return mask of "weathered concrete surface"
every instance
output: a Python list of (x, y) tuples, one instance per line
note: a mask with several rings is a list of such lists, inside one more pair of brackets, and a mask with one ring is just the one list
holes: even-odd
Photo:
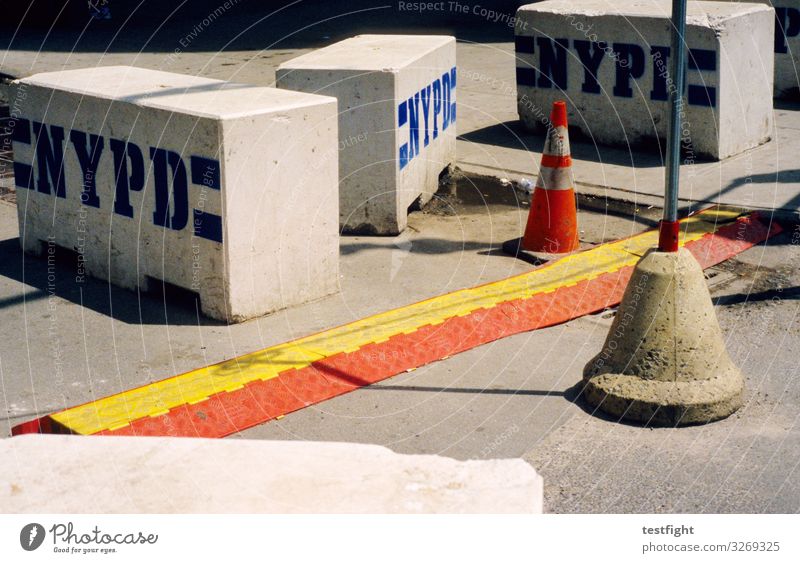
[[(800, 282), (800, 248), (791, 232), (745, 253), (713, 274), (716, 308), (732, 357), (748, 378), (743, 409), (705, 430), (689, 427), (676, 434), (669, 430), (632, 428), (592, 416), (575, 397), (583, 366), (600, 350), (614, 314), (610, 311), (551, 328), (507, 338), (291, 414), (242, 433), (243, 438), (361, 442), (384, 445), (400, 453), (432, 453), (463, 459), (531, 456), (545, 478), (546, 512), (794, 512), (800, 504), (800, 480), (796, 479), (800, 436), (800, 381), (796, 359), (800, 351), (800, 303), (794, 290)], [(92, 279), (85, 287), (74, 286), (69, 265), (58, 265), (53, 296), (48, 293), (46, 265), (20, 253), (14, 207), (0, 202), (1, 304), (5, 337), (0, 343), (1, 403), (7, 414), (0, 425), (6, 435), (10, 426), (36, 416), (310, 333), (434, 295), (525, 271), (531, 266), (498, 253), (501, 242), (521, 233), (528, 209), (516, 205), (513, 190), (501, 191), (499, 185), (471, 178), (459, 183), (459, 200), (438, 200), (440, 213), (411, 213), (411, 227), (400, 240), (381, 237), (343, 237), (341, 294), (238, 325), (221, 326), (198, 317), (193, 304), (147, 295), (136, 296)], [(653, 225), (660, 211), (643, 209), (632, 218), (600, 198), (593, 213), (582, 203), (579, 218), (582, 240), (595, 242), (629, 236)]]
[[(629, 147), (667, 138), (668, 92), (674, 88), (670, 74), (670, 0), (621, 0), (609, 4), (606, 0), (585, 0), (577, 4), (568, 0), (549, 0), (520, 7), (517, 15), (521, 23), (516, 29), (518, 115), (528, 128), (539, 129), (546, 125), (547, 108), (556, 100), (568, 99), (570, 124), (596, 142)], [(692, 2), (688, 5), (686, 41), (689, 49), (686, 102), (682, 130), (682, 144), (693, 159), (700, 155), (720, 160), (769, 141), (772, 128), (772, 100), (774, 11), (767, 7), (750, 3)]]
[(4, 484), (0, 489), (0, 512), (11, 513), (542, 513), (542, 480), (531, 466), (522, 460), (459, 461), (432, 455), (400, 455), (380, 446), (339, 443), (153, 438), (123, 438), (32, 435), (0, 440), (0, 471)]
[(742, 405), (744, 379), (728, 355), (701, 268), (689, 251), (681, 247), (678, 252), (649, 251), (637, 264), (602, 349), (585, 367), (583, 394), (590, 404), (615, 417), (656, 425), (680, 425), (709, 422), (729, 416)]
[[(217, 362), (438, 295), (528, 271), (531, 265), (500, 253), (501, 244), (524, 230), (528, 207), (520, 205), (514, 190), (475, 177), (461, 180), (458, 198), (435, 198), (439, 211), (410, 214), (410, 227), (402, 237), (345, 237), (341, 238), (342, 291), (337, 295), (236, 325), (224, 326), (198, 315), (194, 302), (156, 294), (134, 294), (90, 278), (85, 285), (75, 284), (73, 264), (57, 263), (54, 282), (49, 286), (47, 263), (20, 253), (15, 207), (0, 201), (0, 312), (6, 336), (0, 342), (1, 375), (5, 386), (0, 404), (7, 418), (0, 420), (0, 432), (7, 436), (11, 425), (49, 413)], [(341, 402), (326, 402), (251, 431), (256, 438), (272, 432), (277, 439), (308, 438), (316, 431), (320, 440), (359, 441), (385, 445), (404, 453), (437, 453), (458, 458), (521, 455), (529, 444), (568, 419), (562, 389), (574, 384), (580, 372), (565, 371), (567, 365), (577, 370), (599, 349), (604, 333), (587, 342), (585, 333), (557, 327), (497, 342), (395, 378)], [(634, 235), (653, 222), (649, 210), (633, 221), (606, 211), (605, 202), (599, 202), (600, 213), (582, 209), (579, 218), (582, 240), (594, 243)], [(577, 352), (573, 359), (558, 352), (564, 347)], [(526, 426), (519, 423), (532, 415), (538, 421)]]
[(332, 294), (338, 287), (337, 219), (338, 215), (337, 158), (319, 158), (337, 144), (336, 100), (332, 98), (124, 66), (116, 66), (38, 74), (12, 84), (9, 100), (14, 128), (14, 154), (21, 239), (25, 251), (52, 258), (58, 246), (77, 252), (83, 265), (79, 275), (89, 274), (131, 290), (165, 282), (198, 293), (203, 313), (215, 319), (238, 321)]
[[(800, 85), (800, 0), (751, 0), (771, 6), (775, 9), (775, 34), (774, 53), (775, 57), (774, 70), (774, 94), (776, 98), (787, 97), (797, 98)], [(721, 0), (725, 1), (738, 1), (736, 0)]]
[(457, 71), (455, 38), (442, 36), (378, 35), (362, 35), (345, 40), (282, 63), (276, 71), (277, 87), (337, 97), (339, 105), (339, 145), (328, 151), (335, 156), (338, 151), (340, 171), (340, 224), (343, 231), (369, 234), (398, 234), (406, 227), (408, 207), (417, 200), (424, 205), (436, 191), (440, 172), (455, 160)]
[[(544, 478), (546, 512), (718, 513), (797, 512), (800, 505), (800, 372), (800, 304), (796, 290), (800, 282), (800, 239), (788, 232), (708, 273), (716, 312), (732, 358), (747, 379), (743, 408), (715, 424), (680, 428), (644, 428), (609, 422), (574, 398), (584, 365), (600, 350), (615, 312), (609, 311), (552, 328), (509, 337), (243, 432), (246, 438), (341, 441), (380, 444), (402, 453), (437, 453), (460, 459), (527, 456)], [(501, 242), (521, 235), (528, 212), (513, 191), (472, 176), (459, 184), (458, 198), (435, 199), (439, 213), (410, 213), (408, 229), (398, 238), (358, 236), (341, 239), (341, 294), (237, 325), (219, 326), (196, 314), (195, 305), (144, 294), (137, 296), (93, 279), (84, 287), (72, 285), (70, 267), (58, 266), (55, 296), (48, 293), (46, 264), (20, 254), (15, 209), (0, 201), (0, 300), (4, 337), (0, 343), (0, 369), (4, 385), (0, 404), (9, 418), (0, 420), (3, 434), (16, 422), (72, 405), (435, 295), (522, 272), (531, 266), (498, 253)], [(448, 13), (454, 23), (432, 28), (428, 19), (363, 0), (342, 4), (301, 2), (273, 16), (266, 3), (241, 3), (185, 46), (179, 44), (195, 27), (199, 12), (145, 0), (139, 25), (87, 31), (23, 29), (3, 36), (13, 48), (0, 54), (0, 70), (20, 77), (34, 72), (108, 64), (129, 64), (255, 84), (273, 84), (275, 66), (304, 52), (359, 33), (415, 33), (451, 34), (459, 38), (459, 166), (501, 177), (535, 179), (545, 138), (519, 128), (515, 94), (513, 28), (470, 14)], [(663, 167), (659, 154), (596, 145), (571, 139), (578, 192), (595, 194), (593, 212), (582, 201), (579, 216), (580, 239), (595, 242), (629, 236), (656, 223), (663, 194)], [(800, 201), (796, 156), (800, 150), (800, 111), (782, 101), (775, 111), (776, 140), (731, 159), (682, 167), (682, 203), (703, 200), (770, 209), (797, 209)], [(622, 207), (606, 197), (623, 199), (634, 204)], [(206, 0), (211, 12), (220, 2)]]

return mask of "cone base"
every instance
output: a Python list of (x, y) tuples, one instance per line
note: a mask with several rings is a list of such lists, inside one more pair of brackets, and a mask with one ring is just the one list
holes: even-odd
[(731, 368), (716, 377), (688, 382), (667, 382), (642, 379), (634, 376), (619, 374), (606, 374), (585, 379), (584, 397), (589, 404), (613, 416), (650, 425), (675, 426), (706, 423), (726, 418), (741, 407), (743, 400), (744, 379), (737, 369)]
[(537, 187), (534, 191), (525, 232), (522, 241), (522, 249), (531, 252), (541, 252), (551, 254), (566, 254), (579, 248), (576, 210), (575, 193), (573, 189), (544, 189)]
[(649, 251), (636, 265), (601, 352), (586, 365), (583, 375), (585, 385), (584, 396), (589, 403), (614, 416), (648, 424), (673, 426), (711, 422), (728, 416), (741, 406), (745, 379), (729, 357), (701, 267), (688, 250), (682, 248), (675, 252)]
[(540, 265), (552, 261), (583, 251), (594, 246), (590, 244), (580, 244), (577, 248), (572, 251), (563, 253), (557, 253), (537, 252), (525, 250), (522, 245), (523, 237), (505, 241), (502, 245), (502, 250), (507, 254), (525, 261), (534, 265)]

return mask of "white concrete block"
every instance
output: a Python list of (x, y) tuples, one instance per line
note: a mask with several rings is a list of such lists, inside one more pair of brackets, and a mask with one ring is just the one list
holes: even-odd
[(284, 63), (277, 70), (277, 84), (280, 88), (335, 96), (339, 103), (340, 223), (345, 232), (384, 234), (399, 234), (407, 225), (407, 209), (419, 198), (424, 205), (436, 191), (441, 171), (455, 161), (456, 113), (456, 47), (454, 38), (441, 36), (363, 35), (348, 39)]
[(109, 437), (91, 436), (28, 435), (0, 440), (0, 474), (6, 486), (0, 487), (0, 513), (18, 513), (542, 513), (542, 478), (523, 459), (459, 461), (434, 455), (401, 455), (381, 446), (322, 442)]
[[(666, 138), (668, 109), (667, 94), (672, 85), (670, 66), (671, 0), (550, 0), (521, 7), (517, 13), (520, 23), (516, 28), (518, 108), (521, 119), (529, 127), (542, 128), (554, 100), (567, 99), (570, 124), (598, 142), (639, 148), (645, 142)], [(700, 156), (721, 159), (768, 141), (772, 133), (772, 94), (774, 31), (774, 11), (761, 4), (689, 1), (686, 39), (690, 53), (687, 73), (682, 140), (686, 162)]]
[(79, 253), (78, 283), (88, 274), (130, 289), (164, 281), (198, 293), (203, 313), (217, 319), (238, 321), (334, 293), (338, 286), (338, 161), (319, 157), (337, 143), (336, 102), (333, 98), (121, 66), (39, 74), (13, 83), (11, 103), (15, 117), (13, 141), (21, 239), (25, 251), (50, 256), (58, 245)]
[[(774, 94), (776, 98), (789, 97), (796, 97), (800, 88), (800, 0), (751, 0), (755, 2), (762, 3), (775, 8), (774, 75)], [(736, 2), (739, 0), (726, 0)]]

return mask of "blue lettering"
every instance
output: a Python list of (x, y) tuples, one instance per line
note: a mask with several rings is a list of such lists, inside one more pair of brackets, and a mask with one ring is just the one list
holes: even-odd
[[(13, 162), (16, 185), (21, 188), (31, 189), (35, 180), (37, 190), (49, 195), (53, 193), (62, 198), (66, 197), (64, 165), (64, 128), (17, 118), (11, 135), (14, 143), (31, 144), (35, 137), (35, 157), (38, 168), (37, 178), (33, 178), (33, 165), (17, 162)], [(155, 206), (153, 221), (155, 225), (181, 231), (187, 226), (189, 219), (188, 187), (189, 181), (186, 164), (177, 152), (151, 147), (150, 152), (154, 180)], [(113, 213), (130, 218), (134, 218), (134, 207), (131, 202), (131, 192), (143, 192), (147, 180), (143, 151), (137, 145), (126, 140), (110, 138), (108, 146), (112, 154), (114, 170), (114, 192)], [(73, 147), (82, 175), (81, 204), (100, 209), (101, 200), (97, 192), (97, 176), (106, 140), (102, 135), (89, 134), (79, 130), (70, 130), (69, 141)], [(221, 191), (221, 169), (219, 160), (198, 156), (190, 156), (191, 184)], [(222, 243), (222, 218), (218, 215), (206, 212), (202, 208), (193, 210), (195, 236)], [(407, 118), (405, 108), (401, 108), (401, 126)], [(414, 147), (419, 153), (418, 128)], [(418, 117), (414, 116), (414, 128), (418, 127)]]
[[(637, 81), (643, 77), (647, 68), (645, 49), (636, 44), (614, 43), (612, 53), (605, 42), (575, 39), (572, 44), (583, 70), (582, 92), (594, 94), (603, 92), (598, 73), (604, 55), (612, 55), (616, 62), (613, 95), (624, 98), (633, 98), (632, 80)], [(517, 53), (529, 54), (534, 52), (533, 44), (539, 47), (539, 68), (516, 67), (517, 87), (559, 88), (566, 89), (568, 72), (566, 50), (569, 43), (564, 39), (551, 39), (547, 37), (516, 37)], [(652, 88), (649, 92), (649, 99), (655, 101), (667, 101), (669, 96), (670, 82), (668, 67), (671, 51), (669, 47), (653, 45), (648, 47), (652, 63)], [(718, 72), (717, 54), (716, 50), (698, 49), (689, 49), (688, 70), (707, 72)], [(688, 84), (686, 94), (688, 105), (716, 107), (716, 86), (709, 86)], [(792, 14), (785, 10), (776, 9), (778, 20), (787, 37), (800, 35), (800, 10), (793, 10)], [(782, 40), (775, 48), (786, 45)]]
[(518, 85), (532, 87), (536, 87), (536, 71), (534, 68), (522, 67), (516, 67), (516, 80)]
[[(191, 184), (202, 186), (221, 191), (221, 182), (219, 161), (199, 156), (190, 156)], [(222, 218), (218, 215), (206, 212), (202, 209), (193, 209), (193, 228), (194, 236), (221, 243), (223, 238), (222, 225)]]
[(441, 91), (441, 83), (439, 79), (437, 79), (432, 83), (433, 101), (433, 137), (435, 140), (438, 136), (438, 122), (437, 117), (442, 111), (441, 104), (442, 106)]
[(220, 216), (202, 211), (203, 210), (193, 209), (193, 220), (194, 236), (221, 243), (223, 238), (222, 229), (222, 220)]
[(712, 50), (698, 49), (689, 49), (688, 65), (690, 70), (700, 70), (715, 71), (717, 68), (716, 51)]
[[(409, 150), (408, 143), (403, 143), (399, 149), (399, 163), (400, 169), (403, 169), (407, 164), (409, 160)], [(400, 128), (406, 124), (408, 120), (407, 115), (407, 102), (404, 100), (398, 107), (398, 128)]]
[(534, 54), (535, 47), (534, 40), (534, 36), (524, 36), (516, 35), (515, 38), (515, 49), (516, 53), (530, 54)]
[(670, 47), (652, 46), (650, 51), (653, 62), (652, 68), (653, 72), (653, 87), (650, 93), (650, 100), (664, 101), (668, 100), (668, 90), (667, 86), (668, 68), (668, 61), (671, 51)]
[(33, 122), (33, 131), (36, 138), (36, 158), (38, 166), (38, 173), (37, 188), (39, 192), (46, 194), (52, 193), (51, 179), (56, 183), (55, 193), (57, 197), (66, 198), (66, 192), (64, 165), (64, 128), (53, 125), (49, 127), (49, 134), (47, 125), (37, 122)]
[(16, 188), (33, 189), (33, 174), (31, 165), (14, 161), (13, 166), (13, 170), (15, 181)]
[(409, 139), (409, 160), (418, 155), (420, 150), (419, 143), (419, 93), (415, 93), (414, 97), (408, 99), (409, 128), (410, 132)]
[[(451, 92), (456, 89), (457, 71), (455, 65), (450, 71), (450, 78)], [(456, 120), (456, 101), (452, 101), (450, 107), (450, 120), (453, 124)]]
[(448, 128), (450, 120), (450, 107), (451, 89), (449, 73), (444, 73), (441, 78), (442, 82), (442, 93), (443, 97), (442, 102), (443, 117), (442, 122), (442, 132)]
[(70, 133), (70, 139), (74, 147), (82, 172), (82, 187), (81, 200), (83, 204), (96, 208), (100, 208), (100, 200), (97, 194), (96, 187), (96, 177), (99, 161), (103, 151), (104, 145), (104, 138), (93, 134), (89, 135), (89, 145), (87, 148), (87, 134), (78, 130), (72, 130)]
[(196, 156), (191, 156), (190, 160), (191, 178), (192, 184), (204, 186), (217, 190), (221, 190), (220, 166), (217, 160)]
[(424, 146), (427, 147), (429, 143), (429, 123), (430, 103), (431, 87), (430, 85), (420, 91), (421, 97), (423, 115), (424, 125)]
[(574, 46), (584, 70), (584, 80), (581, 88), (583, 92), (597, 94), (601, 92), (601, 88), (597, 78), (597, 72), (605, 54), (604, 47), (597, 43), (584, 40), (574, 40)]
[[(413, 159), (420, 154), (421, 148), (429, 145), (431, 141), (438, 138), (439, 130), (439, 116), (441, 115), (441, 131), (445, 130), (456, 121), (456, 107), (455, 94), (457, 74), (457, 68), (454, 66), (431, 83), (423, 87), (412, 96), (399, 103), (397, 111), (398, 131), (408, 124), (408, 141), (399, 146), (399, 166), (401, 170)], [(422, 143), (420, 147), (420, 128), (421, 124), (423, 129)], [(432, 140), (431, 137), (431, 121), (432, 123)], [(401, 132), (401, 138), (406, 137)]]
[(31, 144), (31, 128), (29, 120), (25, 119), (19, 118), (16, 119), (12, 128), (11, 135), (12, 141), (16, 143), (21, 143), (29, 145)]
[[(689, 84), (687, 87), (687, 102), (691, 105), (710, 107), (716, 107), (716, 87), (712, 86)], [(698, 49), (689, 49), (688, 65), (689, 70), (698, 71), (717, 71), (716, 51), (712, 50)]]
[[(115, 190), (114, 213), (130, 218), (134, 217), (133, 208), (130, 202), (130, 191), (141, 191), (144, 187), (144, 160), (142, 152), (137, 145), (121, 140), (111, 138), (108, 143), (113, 155), (115, 179)], [(129, 160), (131, 165), (129, 173), (128, 165)]]
[(800, 35), (800, 10), (789, 7), (775, 7), (776, 18), (775, 19), (774, 50), (777, 53), (787, 53), (788, 49), (787, 38)]
[[(153, 214), (154, 225), (165, 227), (178, 231), (183, 229), (188, 222), (188, 183), (186, 167), (178, 153), (160, 148), (150, 148), (150, 157), (153, 163), (155, 194), (155, 210)], [(173, 212), (170, 217), (170, 182), (172, 186), (172, 200)], [(172, 172), (171, 183), (169, 176), (170, 168)]]
[(705, 86), (692, 84), (687, 86), (687, 103), (691, 105), (710, 107), (716, 107), (716, 88), (711, 86)]
[(567, 89), (567, 57), (568, 39), (558, 39), (552, 40), (547, 37), (538, 37), (537, 42), (539, 49), (539, 68), (538, 87), (543, 88), (550, 88), (554, 86), (562, 90)]
[(613, 47), (618, 56), (616, 72), (616, 82), (612, 93), (616, 96), (630, 98), (634, 95), (630, 83), (631, 78), (636, 79), (641, 78), (645, 70), (645, 54), (643, 49), (639, 45), (633, 44), (615, 43)]

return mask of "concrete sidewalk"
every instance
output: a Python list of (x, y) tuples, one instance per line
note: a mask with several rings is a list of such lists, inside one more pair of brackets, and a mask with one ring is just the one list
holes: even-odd
[[(460, 459), (484, 459), (526, 456), (544, 477), (547, 512), (794, 511), (800, 506), (797, 472), (800, 432), (796, 412), (800, 405), (798, 296), (800, 252), (793, 242), (799, 235), (790, 231), (708, 272), (720, 320), (733, 358), (747, 375), (746, 407), (736, 415), (715, 425), (677, 430), (636, 428), (598, 418), (576, 398), (583, 365), (599, 350), (612, 319), (610, 311), (558, 326), (510, 337), (313, 406), (240, 433), (241, 438), (337, 441), (382, 444), (399, 453), (432, 453)], [(525, 271), (529, 266), (498, 253), (499, 243), (519, 232), (526, 209), (495, 202), (502, 185), (463, 181), (460, 187), (466, 201), (479, 197), (490, 202), (484, 206), (451, 202), (447, 214), (412, 213), (410, 231), (400, 239), (358, 237), (342, 238), (342, 294), (235, 326), (221, 326), (197, 315), (193, 303), (120, 290), (94, 280), (77, 286), (68, 263), (57, 266), (55, 283), (49, 286), (47, 264), (19, 252), (14, 207), (0, 202), (1, 311), (5, 335), (0, 347), (5, 418), (0, 424), (0, 431), (43, 412), (54, 411), (430, 296)], [(651, 225), (653, 215), (628, 218), (584, 211), (579, 215), (585, 239), (595, 242), (630, 235)]]

